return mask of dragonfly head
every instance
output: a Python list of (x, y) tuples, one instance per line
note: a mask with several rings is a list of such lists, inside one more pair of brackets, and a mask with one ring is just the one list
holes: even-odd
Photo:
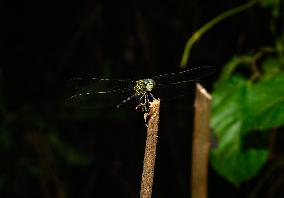
[(147, 92), (151, 92), (153, 89), (155, 85), (155, 81), (152, 79), (143, 79), (136, 81), (136, 85), (133, 88), (135, 92), (135, 95), (144, 95), (146, 91)]
[(154, 89), (155, 83), (153, 79), (152, 79), (144, 79), (144, 83), (146, 91), (152, 91), (153, 87)]

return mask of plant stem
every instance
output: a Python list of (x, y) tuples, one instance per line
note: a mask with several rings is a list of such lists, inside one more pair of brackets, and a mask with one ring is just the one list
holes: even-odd
[(193, 137), (192, 154), (191, 179), (191, 198), (206, 198), (207, 196), (208, 167), (210, 144), (210, 131), (209, 126), (211, 111), (211, 97), (201, 85), (197, 84), (195, 100), (195, 105), (194, 103), (195, 108), (194, 127)]
[(140, 198), (151, 198), (154, 174), (154, 170), (156, 154), (156, 148), (158, 135), (159, 113), (160, 104), (160, 100), (154, 100), (151, 104), (150, 112), (148, 114), (147, 112), (147, 117), (150, 117), (149, 122), (148, 120), (147, 134), (145, 150), (143, 166), (143, 170), (141, 183)]
[(209, 29), (223, 20), (229, 17), (247, 9), (256, 4), (259, 0), (252, 0), (240, 6), (228, 10), (214, 18), (208, 22), (193, 34), (189, 39), (186, 44), (182, 57), (180, 65), (181, 65), (181, 68), (185, 68), (188, 62), (189, 54), (190, 56), (191, 49), (194, 43), (198, 41), (204, 33), (208, 31)]

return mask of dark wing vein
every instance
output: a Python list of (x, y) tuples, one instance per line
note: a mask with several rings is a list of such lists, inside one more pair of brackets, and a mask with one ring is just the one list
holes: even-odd
[(70, 97), (68, 98), (66, 103), (69, 105), (72, 105), (84, 107), (95, 107), (95, 108), (99, 107), (114, 106), (118, 104), (122, 99), (129, 96), (133, 90), (133, 85), (135, 81), (129, 79), (125, 80), (105, 79), (89, 78), (91, 79), (81, 78), (74, 78), (68, 81), (68, 86), (71, 91)]
[(181, 97), (193, 93), (195, 89), (196, 80), (188, 80), (186, 81), (181, 81), (173, 83), (162, 84), (158, 84), (152, 92), (155, 98), (156, 97), (157, 97), (161, 99), (172, 99)]
[(162, 99), (169, 99), (176, 98), (193, 93), (195, 89), (195, 86), (196, 82), (200, 81), (206, 77), (214, 72), (214, 67), (210, 66), (203, 66), (201, 67), (197, 67), (187, 70), (179, 72), (160, 75), (153, 77), (153, 78), (156, 83), (154, 90), (153, 88), (153, 93), (155, 97), (158, 97)]
[(121, 80), (117, 79), (109, 79), (89, 78), (84, 78), (78, 77), (80, 78), (74, 78), (70, 80), (69, 79), (68, 85), (69, 89), (78, 90), (82, 90), (92, 92), (102, 92), (106, 91), (113, 90), (121, 89), (133, 86), (133, 85), (135, 81), (130, 79)]
[(161, 75), (155, 76), (152, 78), (159, 86), (159, 84), (168, 85), (184, 81), (197, 81), (202, 79), (206, 77), (214, 72), (214, 67), (210, 66), (204, 66), (200, 67), (196, 67), (183, 71), (174, 73), (170, 73)]

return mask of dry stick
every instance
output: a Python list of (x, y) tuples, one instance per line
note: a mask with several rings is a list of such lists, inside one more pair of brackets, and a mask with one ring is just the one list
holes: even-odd
[(195, 105), (194, 103), (195, 109), (194, 128), (193, 137), (192, 160), (191, 180), (191, 184), (192, 198), (207, 198), (207, 187), (208, 165), (208, 158), (210, 146), (210, 134), (209, 125), (211, 109), (211, 97), (201, 85), (197, 84), (196, 88)]
[(146, 115), (149, 118), (147, 132), (147, 136), (145, 150), (142, 178), (141, 183), (140, 198), (151, 198), (153, 182), (154, 173), (154, 169), (156, 153), (156, 148), (158, 135), (159, 113), (160, 104), (160, 100), (154, 100), (151, 104), (150, 112)]

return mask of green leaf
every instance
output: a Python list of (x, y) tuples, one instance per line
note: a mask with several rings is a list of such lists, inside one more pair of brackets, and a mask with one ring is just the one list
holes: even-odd
[(275, 57), (268, 57), (270, 58), (266, 58), (263, 62), (261, 66), (264, 73), (264, 76), (262, 78), (266, 79), (269, 78), (274, 77), (272, 76), (279, 74), (277, 73), (281, 72), (282, 68), (281, 69), (282, 65), (282, 64), (279, 58)]
[(279, 126), (284, 125), (284, 82), (284, 73), (280, 73), (272, 78), (259, 82), (253, 85), (248, 92), (246, 99), (247, 112), (244, 126), (243, 130), (247, 131), (252, 130), (264, 130)]
[(282, 65), (282, 69), (283, 69), (284, 63), (284, 34), (283, 36), (277, 39), (276, 42), (275, 46), (278, 54), (279, 60), (280, 61)]
[(218, 173), (219, 174), (224, 177), (236, 186), (239, 186), (243, 182), (248, 180), (255, 176), (259, 172), (263, 165), (266, 161), (268, 157), (268, 151), (263, 149), (264, 150), (258, 149), (250, 149), (246, 151), (243, 151), (239, 149), (232, 149), (231, 151), (225, 152), (225, 150), (220, 149), (216, 149), (211, 152), (211, 164)]
[(243, 126), (245, 122), (247, 111), (246, 99), (251, 86), (244, 78), (238, 76), (234, 76), (225, 82), (219, 81), (215, 86), (215, 90), (213, 93), (213, 105), (211, 125), (218, 140), (218, 147), (211, 152), (211, 164), (216, 171), (221, 175), (234, 184), (237, 185), (255, 176), (267, 160), (268, 152), (263, 149), (250, 149), (244, 151), (242, 147), (243, 143), (244, 133), (245, 132)]

